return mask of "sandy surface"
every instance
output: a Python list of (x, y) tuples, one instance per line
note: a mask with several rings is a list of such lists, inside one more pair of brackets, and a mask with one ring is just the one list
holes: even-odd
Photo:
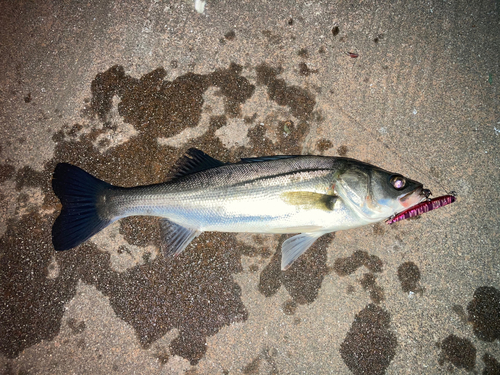
[[(379, 374), (500, 373), (500, 208), (499, 4), (492, 1), (337, 2), (329, 1), (209, 1), (201, 15), (190, 1), (69, 1), (30, 2), (1, 1), (0, 24), (0, 374), (179, 374)], [(281, 154), (316, 154), (346, 156), (369, 162), (420, 181), (437, 196), (456, 191), (456, 204), (389, 226), (383, 223), (324, 237), (286, 272), (279, 271), (281, 236), (206, 233), (196, 239), (180, 257), (166, 261), (159, 252), (159, 232), (156, 219), (134, 218), (117, 222), (75, 250), (55, 253), (51, 241), (51, 226), (61, 207), (49, 184), (56, 163), (71, 162), (113, 184), (129, 186), (162, 182), (174, 162), (190, 147), (196, 147), (221, 160), (235, 161), (242, 157)]]

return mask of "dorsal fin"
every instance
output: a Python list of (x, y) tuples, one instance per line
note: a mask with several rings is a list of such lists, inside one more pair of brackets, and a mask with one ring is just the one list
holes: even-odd
[(293, 158), (300, 156), (301, 155), (276, 155), (274, 156), (266, 156), (250, 158), (241, 158), (240, 162), (238, 163), (252, 163), (268, 161)]
[(171, 170), (169, 175), (172, 179), (181, 177), (192, 174), (198, 172), (225, 165), (225, 163), (211, 157), (200, 150), (193, 148), (189, 148), (183, 156), (179, 159)]

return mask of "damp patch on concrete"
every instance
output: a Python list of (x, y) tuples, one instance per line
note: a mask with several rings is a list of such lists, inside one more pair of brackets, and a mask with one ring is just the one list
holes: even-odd
[(333, 147), (333, 143), (330, 140), (326, 139), (321, 139), (316, 142), (316, 147), (318, 151), (322, 154), (327, 150)]
[(7, 164), (0, 164), (0, 184), (1, 184), (10, 179), (14, 176), (15, 170), (14, 166)]
[(373, 303), (380, 304), (384, 299), (385, 301), (385, 296), (383, 288), (376, 283), (376, 276), (372, 273), (365, 273), (359, 281), (360, 285), (362, 286), (364, 290), (369, 292), (370, 298)]
[(500, 340), (500, 291), (493, 287), (484, 286), (476, 289), (473, 298), (469, 303), (467, 307), (468, 314), (468, 321), (472, 323), (474, 329), (474, 333), (481, 341), (492, 342), (496, 340)]
[[(261, 273), (258, 289), (261, 294), (267, 297), (273, 296), (279, 289), (283, 285), (292, 298), (293, 302), (297, 304), (310, 304), (316, 299), (323, 280), (328, 273), (328, 267), (326, 266), (327, 256), (327, 248), (334, 238), (334, 234), (326, 234), (318, 239), (307, 251), (294, 262), (288, 270), (284, 271), (281, 270), (281, 245), (287, 238), (286, 234), (281, 236), (277, 246), (276, 251), (268, 264)], [(292, 314), (296, 310), (288, 305), (288, 308), (284, 308), (283, 312)]]
[(448, 335), (439, 345), (442, 351), (439, 358), (439, 363), (442, 367), (447, 361), (457, 368), (462, 368), (468, 371), (472, 371), (475, 367), (476, 355), (476, 350), (471, 341), (465, 338), (461, 338), (455, 335)]
[(494, 358), (491, 354), (487, 353), (485, 353), (482, 358), (483, 362), (484, 362), (485, 366), (483, 370), (483, 375), (491, 375), (500, 374), (500, 362)]
[(420, 271), (418, 267), (415, 263), (411, 262), (405, 262), (399, 266), (397, 272), (398, 278), (401, 284), (401, 288), (404, 293), (423, 293), (423, 289), (419, 284), (421, 276)]
[(302, 120), (306, 120), (312, 112), (316, 103), (314, 98), (311, 93), (304, 89), (297, 86), (290, 86), (286, 84), (285, 80), (277, 77), (281, 72), (281, 68), (273, 68), (261, 63), (256, 69), (257, 75), (257, 84), (268, 86), (268, 94), (270, 99), (281, 105), (290, 107), (292, 115)]
[(355, 272), (360, 267), (364, 266), (370, 271), (376, 273), (382, 272), (383, 268), (383, 264), (380, 258), (374, 255), (370, 255), (365, 251), (358, 250), (349, 257), (343, 258), (336, 258), (333, 269), (340, 276), (346, 276), (351, 274)]
[(59, 276), (55, 278), (49, 277), (53, 254), (53, 250), (51, 246), (51, 222), (55, 217), (42, 217), (36, 211), (25, 215), (19, 220), (13, 220), (9, 222), (6, 232), (0, 239), (0, 245), (3, 269), (0, 275), (0, 282), (2, 286), (2, 297), (0, 301), (0, 311), (2, 318), (0, 322), (0, 351), (8, 358), (14, 358), (26, 348), (39, 342), (43, 339), (51, 340), (58, 334), (65, 305), (74, 295), (77, 280), (72, 279), (66, 268), (74, 266), (66, 263), (60, 263)]
[(383, 309), (373, 304), (370, 304), (357, 314), (345, 339), (340, 346), (339, 351), (344, 362), (354, 375), (359, 375), (363, 374), (367, 375), (384, 374), (396, 353), (397, 343), (396, 335), (390, 329), (390, 314)]
[[(356, 251), (349, 257), (335, 259), (333, 270), (339, 276), (344, 277), (356, 272), (357, 269), (363, 266), (367, 268), (370, 272), (363, 274), (362, 278), (358, 280), (358, 282), (366, 292), (367, 290), (373, 303), (380, 304), (385, 298), (385, 294), (383, 288), (376, 283), (376, 274), (382, 272), (383, 268), (383, 262), (376, 256), (370, 255), (365, 251)], [(351, 294), (355, 291), (351, 285), (346, 293)]]

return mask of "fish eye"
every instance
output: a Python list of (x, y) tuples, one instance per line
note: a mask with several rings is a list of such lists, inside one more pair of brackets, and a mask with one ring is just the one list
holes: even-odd
[(392, 185), (396, 190), (400, 190), (404, 188), (406, 185), (406, 180), (404, 177), (400, 176), (393, 176), (390, 180), (390, 182)]

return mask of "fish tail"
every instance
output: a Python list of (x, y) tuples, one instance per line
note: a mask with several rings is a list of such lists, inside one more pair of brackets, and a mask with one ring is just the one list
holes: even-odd
[(115, 220), (100, 217), (97, 207), (97, 201), (102, 192), (108, 189), (112, 189), (113, 186), (97, 178), (77, 167), (66, 163), (59, 163), (56, 167), (53, 175), (52, 186), (56, 196), (60, 199), (62, 206), (61, 212), (55, 221), (52, 228), (52, 239), (55, 250), (61, 251), (70, 249), (79, 245), (110, 224)]

